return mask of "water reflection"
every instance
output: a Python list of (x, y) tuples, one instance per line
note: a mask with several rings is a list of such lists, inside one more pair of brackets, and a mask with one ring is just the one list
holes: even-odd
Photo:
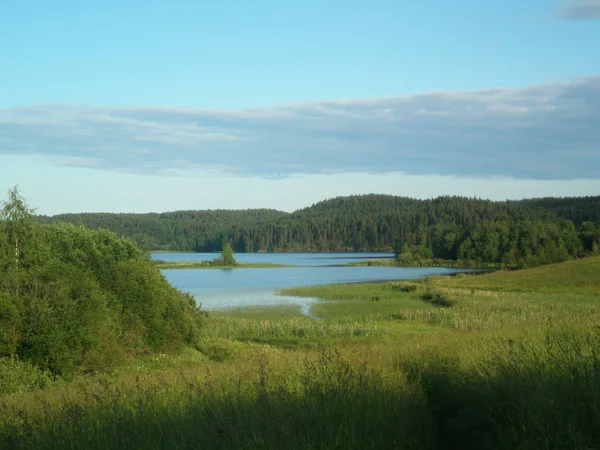
[(439, 268), (360, 267), (314, 267), (305, 266), (285, 268), (227, 269), (188, 269), (162, 270), (170, 283), (181, 290), (189, 292), (201, 303), (204, 309), (210, 310), (251, 306), (263, 306), (287, 304), (298, 305), (305, 310), (317, 299), (278, 296), (275, 292), (281, 288), (339, 283), (419, 279), (430, 275), (474, 271), (467, 269)]

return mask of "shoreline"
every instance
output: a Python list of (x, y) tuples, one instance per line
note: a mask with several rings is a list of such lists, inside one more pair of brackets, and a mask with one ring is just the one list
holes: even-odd
[(273, 289), (273, 294), (278, 297), (290, 297), (298, 299), (305, 299), (312, 298), (315, 300), (307, 304), (302, 302), (285, 302), (274, 304), (259, 304), (232, 306), (211, 309), (209, 313), (215, 313), (218, 315), (226, 315), (233, 312), (237, 314), (254, 313), (259, 310), (269, 314), (284, 309), (288, 311), (294, 308), (298, 309), (301, 317), (307, 317), (316, 320), (322, 320), (321, 316), (313, 314), (311, 309), (314, 304), (321, 302), (337, 301), (342, 302), (347, 302), (350, 300), (345, 298), (336, 299), (321, 297), (313, 292), (316, 290), (324, 291), (332, 289), (353, 289), (353, 287), (361, 285), (371, 285), (374, 289), (386, 284), (397, 285), (408, 284), (410, 285), (421, 286), (425, 285), (430, 277), (439, 277), (450, 278), (460, 274), (479, 275), (495, 271), (488, 269), (481, 269), (481, 270), (469, 272), (457, 272), (453, 273), (428, 275), (418, 278), (381, 279), (377, 280), (355, 281), (306, 286), (293, 286), (282, 288)]
[(465, 263), (461, 261), (428, 261), (416, 262), (413, 264), (400, 264), (393, 260), (367, 260), (342, 264), (312, 265), (303, 265), (272, 263), (247, 263), (239, 262), (234, 265), (212, 265), (212, 260), (200, 261), (176, 261), (152, 260), (158, 269), (170, 270), (173, 269), (240, 269), (263, 268), (285, 268), (304, 267), (308, 268), (359, 267), (381, 267), (404, 268), (437, 268), (490, 270), (511, 269), (511, 267), (493, 263)]
[(211, 265), (211, 261), (195, 261), (191, 262), (181, 261), (174, 261), (164, 262), (165, 261), (155, 262), (156, 267), (161, 270), (192, 269), (244, 269), (267, 268), (280, 268), (301, 267), (299, 266), (282, 264), (272, 263), (238, 263), (235, 265)]
[[(390, 249), (386, 250), (358, 251), (352, 250), (320, 251), (306, 251), (296, 250), (282, 251), (282, 250), (270, 252), (266, 251), (234, 252), (240, 254), (287, 254), (291, 253), (304, 254), (388, 254), (394, 255), (394, 251)], [(160, 250), (159, 250), (149, 250), (149, 253), (171, 254), (175, 253), (198, 254), (220, 254), (222, 251), (203, 251), (199, 252), (193, 251)]]

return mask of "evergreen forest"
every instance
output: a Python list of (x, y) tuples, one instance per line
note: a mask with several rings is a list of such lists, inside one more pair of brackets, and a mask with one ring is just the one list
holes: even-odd
[(225, 242), (230, 242), (235, 252), (291, 252), (394, 251), (400, 263), (408, 265), (421, 261), (444, 260), (496, 263), (510, 266), (525, 267), (562, 261), (590, 254), (598, 254), (600, 243), (600, 197), (546, 198), (511, 201), (492, 201), (473, 198), (446, 196), (425, 200), (385, 195), (362, 195), (329, 199), (291, 213), (267, 209), (184, 211), (144, 214), (87, 213), (35, 217), (38, 222), (46, 224), (65, 222), (95, 229), (104, 228), (131, 239), (144, 249), (154, 251), (183, 251), (206, 252), (221, 251)]

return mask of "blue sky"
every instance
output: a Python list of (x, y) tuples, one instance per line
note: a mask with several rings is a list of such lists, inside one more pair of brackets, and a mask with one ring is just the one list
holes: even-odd
[(498, 199), (548, 195), (599, 195), (600, 187), (600, 0), (456, 1), (231, 1), (227, 2), (108, 0), (100, 2), (23, 0), (3, 0), (0, 11), (0, 190), (18, 183), (31, 204), (47, 214), (71, 211), (161, 211), (179, 209), (270, 207), (291, 210), (331, 196), (376, 192), (425, 197), (443, 194), (475, 195)]

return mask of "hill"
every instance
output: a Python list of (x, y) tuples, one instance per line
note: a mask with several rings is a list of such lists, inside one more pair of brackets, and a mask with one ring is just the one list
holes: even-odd
[(499, 271), (483, 275), (463, 276), (442, 280), (435, 280), (446, 286), (455, 286), (453, 287), (522, 292), (570, 293), (600, 294), (600, 255), (566, 262), (551, 264), (546, 266), (513, 271)]
[(288, 215), (284, 212), (270, 209), (250, 209), (246, 210), (226, 210), (178, 211), (162, 213), (147, 213), (143, 214), (123, 213), (94, 213), (64, 214), (52, 216), (37, 216), (38, 222), (47, 224), (61, 222), (83, 225), (93, 229), (104, 228), (131, 239), (141, 245), (153, 250), (163, 250), (194, 251), (201, 250), (208, 251), (221, 250), (220, 243), (218, 249), (211, 247), (207, 239), (218, 233), (231, 229), (236, 226), (253, 226), (265, 222), (269, 222)]
[(291, 213), (265, 209), (234, 211), (182, 211), (158, 214), (68, 214), (51, 217), (41, 216), (37, 218), (41, 223), (69, 222), (95, 228), (105, 228), (127, 237), (152, 250), (189, 251), (220, 251), (225, 240), (229, 241), (236, 252), (271, 251), (394, 251), (405, 255), (405, 259), (422, 258), (463, 259), (527, 265), (559, 261), (596, 251), (600, 236), (600, 197), (552, 198), (497, 202), (472, 198), (446, 196), (425, 200), (385, 195), (362, 195), (329, 199)]

